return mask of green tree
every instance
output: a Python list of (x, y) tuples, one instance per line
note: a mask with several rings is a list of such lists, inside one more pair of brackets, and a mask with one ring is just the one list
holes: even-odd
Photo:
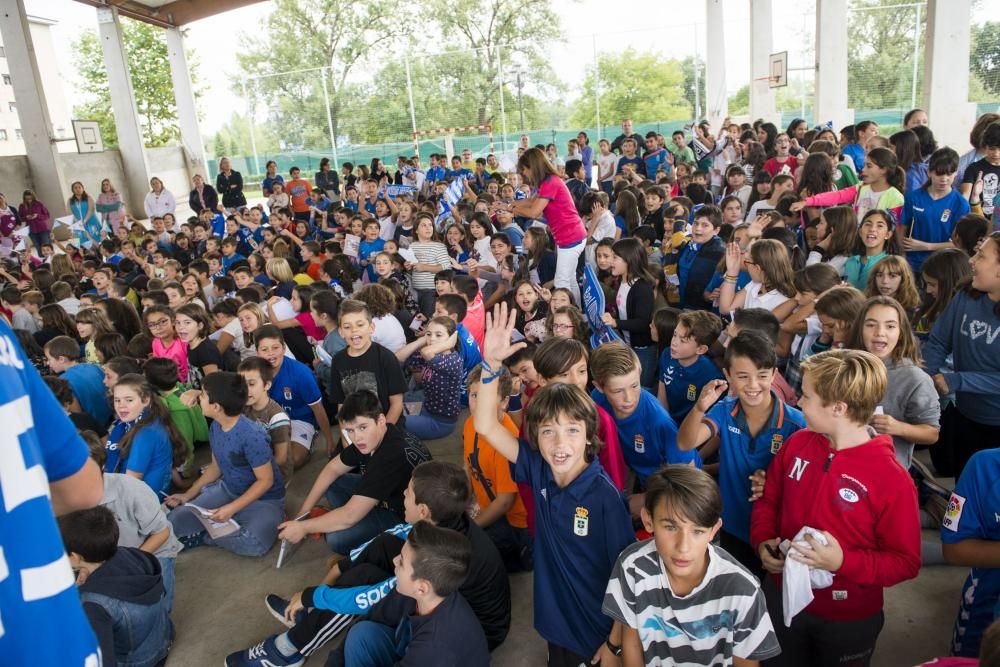
[[(292, 146), (309, 144), (329, 135), (321, 78), (326, 75), (335, 137), (341, 134), (339, 128), (348, 113), (347, 79), (356, 68), (370, 60), (396, 58), (389, 48), (408, 32), (411, 22), (399, 16), (398, 5), (388, 0), (370, 0), (364, 3), (347, 0), (326, 0), (319, 2), (304, 0), (277, 0), (261, 31), (253, 35), (244, 35), (245, 49), (237, 57), (241, 70), (235, 80), (244, 81), (248, 75), (260, 77), (254, 80), (250, 92), (254, 99), (268, 108), (270, 116), (280, 128), (282, 139)], [(296, 74), (275, 73), (275, 63), (284, 63), (283, 69), (333, 68)], [(243, 94), (238, 83), (233, 92)]]
[[(681, 61), (681, 67), (683, 74), (683, 87), (684, 97), (687, 101), (691, 110), (690, 114), (693, 119), (696, 112), (695, 58), (688, 56)], [(700, 105), (699, 111), (702, 119), (707, 117), (707, 99), (705, 69), (705, 62), (698, 58), (698, 80), (699, 96), (697, 100)]]
[[(214, 158), (225, 156), (244, 156), (252, 154), (252, 143), (250, 139), (250, 129), (246, 114), (233, 113), (229, 120), (211, 137), (206, 137), (206, 144)], [(256, 145), (259, 153), (273, 153), (279, 150), (279, 138), (270, 124), (257, 124), (254, 128)]]
[[(513, 66), (520, 65), (525, 73), (521, 76), (530, 86), (541, 89), (554, 83), (546, 57), (546, 44), (561, 40), (562, 32), (559, 16), (547, 3), (522, 0), (503, 2), (496, 0), (430, 0), (422, 4), (425, 23), (436, 28), (437, 39), (427, 40), (447, 45), (448, 49), (469, 49), (468, 53), (457, 53), (431, 59), (443, 89), (449, 91), (451, 107), (476, 110), (474, 119), (463, 114), (454, 122), (463, 125), (492, 123), (495, 132), (500, 123), (499, 95), (501, 87), (499, 72), (502, 58), (506, 83), (504, 94), (507, 100), (516, 100), (516, 92), (511, 95)], [(514, 127), (510, 124), (512, 105), (507, 105), (508, 128)], [(517, 44), (513, 50), (507, 46)], [(462, 100), (457, 106), (454, 100)]]
[(981, 25), (972, 26), (970, 62), (972, 72), (979, 80), (985, 89), (994, 95), (1000, 95), (1000, 22), (988, 22)]
[[(163, 146), (176, 142), (180, 136), (173, 87), (164, 34), (162, 29), (143, 22), (122, 18), (121, 26), (131, 80), (145, 145), (149, 147)], [(101, 42), (95, 31), (87, 30), (74, 44), (75, 64), (84, 82), (84, 102), (74, 107), (74, 115), (79, 118), (98, 120), (105, 147), (117, 147), (116, 127), (112, 108), (110, 90)], [(196, 100), (202, 95), (197, 83), (197, 62), (192, 53), (188, 53), (188, 63)]]
[[(686, 98), (683, 86), (684, 78), (681, 62), (651, 53), (639, 53), (630, 48), (619, 54), (603, 54), (599, 57), (598, 68), (600, 75), (600, 102), (602, 122), (613, 125), (626, 117), (637, 123), (690, 118), (692, 110)], [(592, 71), (585, 79), (569, 122), (573, 127), (591, 127), (596, 124), (595, 93), (594, 75)]]
[[(849, 14), (848, 32), (851, 36), (851, 47), (848, 60), (848, 106), (861, 110), (906, 107), (910, 106), (913, 71), (915, 8), (892, 0), (857, 0)], [(918, 56), (922, 61), (924, 38), (926, 31), (926, 12), (921, 12)], [(919, 100), (921, 82), (918, 78), (917, 89)]]
[(730, 115), (734, 116), (749, 115), (749, 99), (750, 87), (748, 83), (739, 89), (728, 99), (728, 110)]

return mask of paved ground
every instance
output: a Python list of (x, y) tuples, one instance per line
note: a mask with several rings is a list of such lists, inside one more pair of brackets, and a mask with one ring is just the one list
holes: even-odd
[[(324, 542), (309, 540), (280, 571), (275, 568), (278, 546), (261, 559), (242, 558), (214, 548), (201, 548), (179, 555), (177, 567), (177, 589), (173, 615), (177, 636), (167, 667), (221, 665), (227, 653), (250, 646), (283, 629), (265, 610), (262, 599), (270, 591), (287, 596), (317, 581), (323, 574), (325, 560), (329, 554)], [(887, 591), (886, 622), (874, 659), (875, 667), (904, 667), (946, 654), (965, 569), (944, 566), (924, 567), (918, 578)], [(525, 667), (545, 664), (545, 645), (532, 628), (531, 574), (512, 576), (513, 623), (506, 642), (493, 653), (494, 667)], [(322, 465), (322, 457), (317, 457), (296, 475), (290, 487), (288, 505), (294, 512)], [(461, 433), (428, 444), (435, 458), (461, 462)], [(325, 654), (323, 650), (308, 663), (322, 666)], [(936, 539), (935, 531), (925, 531), (925, 538)]]

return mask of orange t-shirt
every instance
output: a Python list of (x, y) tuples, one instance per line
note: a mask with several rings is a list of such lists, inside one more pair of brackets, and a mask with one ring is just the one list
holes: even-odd
[(288, 182), (285, 186), (285, 192), (289, 195), (293, 212), (298, 213), (304, 213), (309, 211), (309, 206), (306, 202), (311, 193), (311, 188), (310, 184), (307, 180), (299, 178)]
[[(515, 502), (505, 516), (511, 526), (517, 528), (527, 528), (526, 512), (516, 485), (512, 479), (508, 460), (496, 451), (485, 438), (478, 435), (474, 427), (473, 418), (468, 417), (463, 427), (464, 462), (471, 474), (473, 491), (480, 508), (487, 507), (498, 494), (505, 493), (515, 493)], [(508, 415), (504, 415), (503, 425), (516, 439), (519, 429)]]

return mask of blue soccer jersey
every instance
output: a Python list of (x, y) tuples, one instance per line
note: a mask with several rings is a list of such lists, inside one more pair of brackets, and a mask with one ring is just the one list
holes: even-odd
[(622, 453), (626, 465), (636, 473), (644, 489), (647, 477), (665, 464), (694, 464), (701, 469), (702, 463), (697, 451), (682, 451), (676, 446), (677, 426), (666, 410), (653, 395), (642, 389), (638, 406), (631, 415), (623, 419), (618, 418), (603, 393), (596, 389), (592, 393), (592, 397), (596, 403), (612, 416), (617, 426)]
[(13, 665), (98, 667), (99, 661), (96, 639), (82, 609), (72, 573), (49, 500), (49, 483), (66, 479), (79, 471), (87, 462), (88, 450), (65, 413), (16, 342), (16, 338), (6, 323), (0, 321), (0, 441), (0, 450), (0, 664)]
[(311, 406), (322, 399), (315, 375), (309, 367), (296, 360), (285, 357), (282, 361), (282, 365), (272, 381), (269, 396), (279, 404), (292, 420), (304, 421), (316, 425), (315, 416), (312, 410)]
[(664, 386), (666, 395), (668, 410), (675, 423), (680, 424), (690, 411), (697, 400), (702, 388), (709, 382), (716, 379), (723, 379), (723, 374), (713, 362), (705, 356), (699, 356), (695, 362), (686, 367), (670, 357), (670, 352), (668, 347), (661, 357), (660, 366), (661, 372), (659, 380)]
[[(941, 539), (944, 544), (953, 544), (970, 539), (1000, 541), (1000, 449), (988, 449), (976, 453), (969, 460), (952, 494), (941, 528)], [(996, 608), (1000, 595), (1000, 568), (973, 567), (965, 582), (960, 597), (960, 608), (954, 626), (951, 651), (955, 656), (978, 657), (983, 632), (996, 618)]]
[(768, 420), (755, 436), (751, 435), (744, 412), (738, 398), (730, 397), (716, 403), (703, 417), (702, 422), (712, 430), (712, 437), (718, 435), (720, 439), (719, 456), (719, 486), (723, 501), (723, 530), (749, 544), (751, 504), (748, 500), (751, 494), (750, 474), (759, 469), (767, 470), (774, 456), (793, 433), (805, 427), (804, 417), (800, 411), (787, 405), (772, 391), (772, 411)]

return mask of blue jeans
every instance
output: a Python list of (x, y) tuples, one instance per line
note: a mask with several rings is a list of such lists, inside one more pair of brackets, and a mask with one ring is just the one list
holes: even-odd
[(167, 601), (167, 607), (168, 613), (172, 611), (175, 586), (175, 571), (176, 557), (157, 557), (161, 567), (161, 573)]
[(28, 234), (33, 244), (40, 255), (42, 245), (51, 243), (51, 238), (50, 231), (46, 231), (42, 232), (32, 232)]
[(371, 621), (361, 621), (351, 628), (345, 640), (344, 647), (344, 653), (346, 664), (352, 667), (391, 667), (399, 661), (405, 653), (406, 645), (397, 646), (395, 633), (396, 629), (383, 624)]
[(658, 352), (656, 344), (652, 344), (639, 348), (633, 348), (640, 361), (641, 367), (641, 373), (640, 380), (641, 386), (655, 394), (657, 389), (657, 378), (659, 370), (658, 365)]
[(405, 429), (422, 441), (443, 438), (451, 434), (456, 426), (456, 419), (450, 419), (433, 415), (423, 407), (418, 415), (408, 415)]
[[(402, 522), (403, 518), (391, 511), (376, 506), (353, 526), (334, 532), (325, 534), (325, 539), (332, 552), (347, 556), (351, 550), (370, 540), (385, 530)], [(348, 473), (338, 478), (328, 489), (325, 496), (332, 510), (344, 506), (353, 496), (362, 476), (357, 473)]]
[[(284, 520), (284, 499), (275, 500), (257, 500), (233, 516), (241, 529), (236, 533), (215, 540), (205, 534), (204, 544), (215, 545), (241, 556), (262, 556), (271, 548), (277, 536), (277, 526)], [(203, 525), (195, 515), (194, 510), (184, 506), (180, 506), (169, 513), (168, 518), (173, 525), (175, 533), (179, 538), (188, 537), (206, 531)], [(200, 507), (207, 509), (216, 509), (238, 498), (226, 488), (223, 480), (218, 480), (205, 487), (193, 502)]]

